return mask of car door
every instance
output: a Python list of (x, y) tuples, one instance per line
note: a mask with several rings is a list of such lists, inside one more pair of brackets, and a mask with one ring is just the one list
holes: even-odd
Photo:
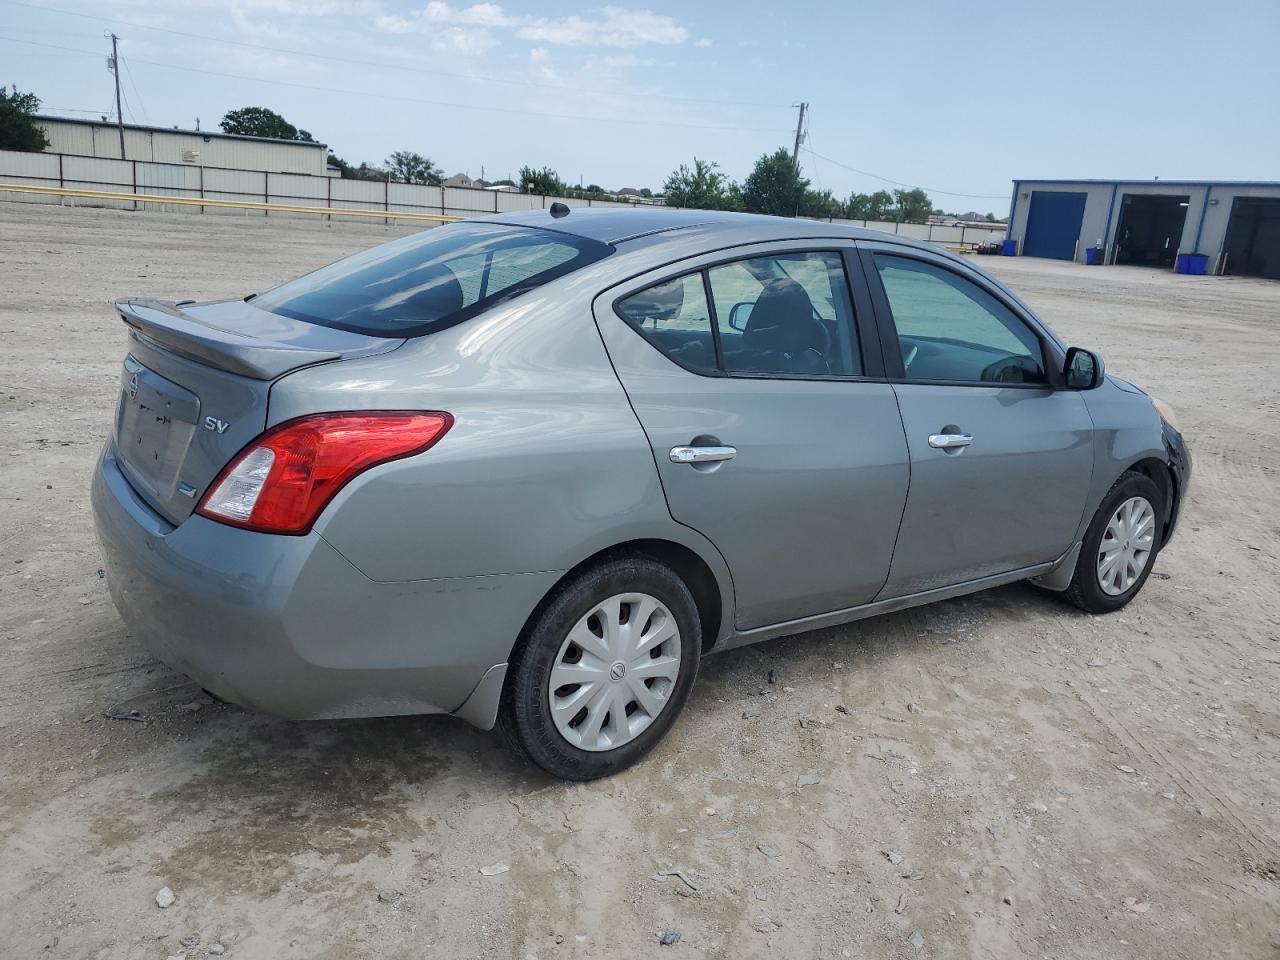
[(1080, 392), (1055, 388), (1062, 359), (1057, 345), (1000, 288), (953, 259), (900, 245), (860, 241), (864, 269), (879, 322), (886, 367), (898, 399), (911, 459), (911, 483), (891, 569), (880, 598), (898, 597), (1025, 568), (1057, 559), (1071, 547), (1083, 512), (1093, 466), (1092, 423)]
[(736, 598), (736, 627), (749, 629), (858, 605), (872, 599), (885, 584), (908, 483), (908, 451), (892, 387), (885, 381), (871, 307), (861, 286), (855, 312), (846, 271), (861, 269), (853, 249), (792, 242), (699, 258), (649, 273), (598, 296), (594, 306), (597, 323), (620, 380), (647, 435), (673, 519), (699, 531), (717, 546), (731, 570)]

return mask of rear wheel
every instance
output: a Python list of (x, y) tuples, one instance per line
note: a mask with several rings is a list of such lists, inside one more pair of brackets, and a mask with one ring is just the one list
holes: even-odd
[(548, 773), (565, 779), (589, 780), (622, 770), (645, 755), (670, 729), (688, 697), (699, 664), (701, 629), (696, 605), (685, 583), (665, 565), (644, 556), (625, 556), (603, 562), (560, 586), (527, 628), (512, 657), (498, 723), (508, 740)]
[(1127, 471), (1113, 486), (1101, 503), (1085, 535), (1073, 578), (1065, 594), (1073, 604), (1091, 613), (1108, 613), (1124, 607), (1141, 589), (1147, 579), (1160, 546), (1161, 493), (1155, 482), (1143, 474)]

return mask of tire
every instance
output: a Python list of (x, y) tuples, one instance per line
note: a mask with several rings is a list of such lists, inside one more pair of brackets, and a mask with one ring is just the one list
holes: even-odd
[[(505, 682), (497, 724), (510, 745), (552, 776), (568, 780), (585, 781), (607, 776), (631, 766), (652, 749), (674, 724), (692, 689), (701, 653), (701, 625), (695, 601), (685, 583), (666, 565), (643, 555), (621, 555), (601, 562), (560, 585), (536, 612), (516, 645)], [(668, 633), (673, 623), (676, 635), (632, 660), (630, 653), (619, 653), (633, 636), (638, 646)], [(552, 670), (560, 676), (591, 676), (591, 683), (568, 683), (551, 690)], [(620, 625), (604, 635), (600, 617), (608, 620), (616, 609)], [(675, 671), (674, 677), (645, 677), (653, 670)], [(616, 637), (617, 647), (608, 647), (608, 636)], [(644, 684), (647, 694), (637, 692), (636, 684)], [(589, 673), (605, 666), (607, 674)], [(640, 695), (650, 709), (641, 707)], [(645, 623), (632, 623), (641, 615)], [(574, 638), (585, 639), (580, 648)], [(589, 629), (595, 641), (582, 632)]]
[[(1100, 504), (1086, 532), (1072, 579), (1063, 595), (1074, 605), (1090, 613), (1103, 614), (1116, 611), (1124, 607), (1139, 593), (1150, 574), (1161, 546), (1161, 530), (1164, 505), (1160, 489), (1152, 479), (1141, 473), (1127, 471), (1115, 483)], [(1128, 504), (1136, 498), (1146, 501), (1152, 513), (1150, 546), (1140, 570), (1130, 583), (1112, 581), (1105, 587), (1100, 570), (1108, 527), (1120, 506)], [(1121, 551), (1120, 562), (1125, 560)]]

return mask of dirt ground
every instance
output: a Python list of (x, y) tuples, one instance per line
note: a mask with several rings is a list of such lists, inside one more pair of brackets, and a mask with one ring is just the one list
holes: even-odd
[[(0, 205), (0, 957), (241, 958), (899, 957), (1254, 958), (1280, 955), (1280, 443), (1280, 284), (1018, 259), (983, 258), (1058, 330), (1175, 407), (1194, 451), (1195, 477), (1181, 529), (1140, 598), (1122, 613), (1095, 619), (1022, 585), (708, 658), (691, 702), (673, 734), (640, 766), (607, 782), (565, 786), (515, 761), (497, 738), (445, 717), (290, 723), (211, 703), (128, 636), (107, 595), (86, 496), (94, 458), (109, 428), (125, 334), (108, 301), (127, 294), (206, 298), (244, 294), (387, 238), (383, 227)], [(177, 901), (160, 910), (155, 895), (167, 885)]]

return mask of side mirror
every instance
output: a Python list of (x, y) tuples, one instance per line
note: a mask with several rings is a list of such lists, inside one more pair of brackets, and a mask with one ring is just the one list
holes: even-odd
[(1079, 390), (1091, 390), (1101, 385), (1105, 377), (1103, 360), (1097, 353), (1078, 347), (1070, 347), (1067, 352), (1063, 368), (1063, 382), (1068, 389)]
[(754, 306), (753, 302), (737, 302), (731, 309), (729, 317), (729, 326), (733, 329), (740, 332), (744, 331)]

